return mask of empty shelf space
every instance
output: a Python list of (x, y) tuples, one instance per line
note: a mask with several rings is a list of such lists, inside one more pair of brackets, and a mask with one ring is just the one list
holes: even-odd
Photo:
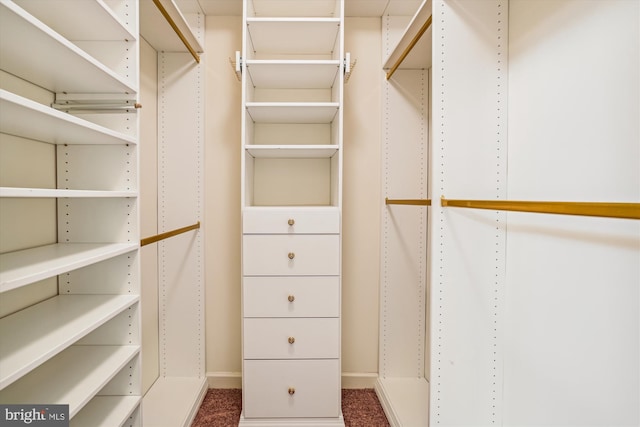
[(275, 17), (295, 16), (314, 17), (339, 17), (339, 3), (335, 0), (317, 0), (311, 1), (289, 0), (253, 0), (248, 3), (249, 8), (248, 13), (251, 16), (259, 16), (264, 17), (268, 16)]
[(190, 425), (197, 412), (200, 405), (203, 400), (207, 390), (207, 377), (159, 377), (144, 397), (142, 405), (144, 424), (156, 427), (169, 427)]
[(110, 427), (123, 425), (124, 421), (128, 419), (139, 406), (141, 399), (139, 396), (95, 396), (77, 415), (70, 420), (70, 427)]
[[(101, 0), (86, 0), (82, 1), (72, 0), (57, 0), (53, 1), (31, 0), (12, 0), (19, 6), (69, 40), (110, 40), (119, 41), (127, 39), (134, 40), (138, 37), (131, 32), (115, 13)], [(79, 15), (83, 19), (78, 19)]]
[[(4, 90), (0, 89), (0, 131), (4, 133), (35, 140), (56, 144), (136, 144), (136, 138), (120, 133), (74, 116), (54, 109)], [(38, 122), (38, 126), (33, 125)]]
[(427, 426), (429, 419), (429, 384), (425, 378), (403, 377), (378, 378), (375, 388), (376, 393), (391, 425), (406, 426)]
[[(188, 52), (187, 48), (152, 0), (141, 0), (139, 4), (140, 12), (140, 32), (149, 43), (153, 46), (156, 51), (177, 52)], [(161, 0), (160, 2), (182, 34), (191, 46), (197, 52), (203, 52), (203, 48), (198, 40), (191, 27), (181, 12), (179, 8), (173, 0)]]
[(71, 418), (124, 367), (139, 353), (139, 346), (117, 346), (101, 345), (89, 346), (71, 346), (17, 381), (0, 391), (0, 400), (5, 404), (40, 404), (44, 402), (52, 404), (68, 404)]
[[(412, 41), (420, 31), (432, 14), (432, 0), (424, 0), (410, 22), (401, 38), (383, 65), (383, 70), (390, 70), (398, 61), (402, 61), (397, 69), (427, 69), (431, 67), (432, 61), (432, 27), (429, 26), (413, 47), (409, 47)], [(406, 50), (407, 51), (405, 59), (400, 59)]]
[(255, 158), (329, 158), (336, 154), (338, 150), (338, 147), (334, 145), (248, 145), (244, 147), (250, 155)]
[[(7, 0), (0, 0), (0, 49), (3, 53), (3, 70), (36, 84), (53, 92), (88, 93), (136, 93), (135, 88), (124, 79), (94, 58), (12, 2)], [(29, 49), (25, 48), (23, 41), (29, 41)]]
[(54, 356), (138, 301), (139, 297), (134, 295), (61, 295), (49, 299), (11, 315), (0, 319), (0, 332), (5, 344), (0, 347), (0, 390)]
[(340, 60), (246, 60), (246, 67), (251, 84), (257, 88), (283, 89), (300, 88), (331, 88), (335, 83), (340, 70)]
[(285, 54), (316, 55), (331, 55), (340, 48), (336, 45), (339, 35), (340, 18), (247, 18), (247, 28), (252, 49), (256, 56), (261, 55)]
[(0, 198), (112, 198), (133, 197), (137, 197), (137, 192), (131, 191), (104, 191), (82, 190), (51, 189), (41, 188), (28, 188), (6, 187), (0, 187)]
[(257, 123), (331, 123), (334, 119), (338, 111), (339, 103), (335, 102), (303, 103), (305, 102), (281, 102), (269, 103), (247, 102), (246, 107), (253, 121)]
[(58, 275), (132, 251), (138, 248), (139, 243), (59, 243), (7, 253), (0, 255), (0, 293), (44, 279)]

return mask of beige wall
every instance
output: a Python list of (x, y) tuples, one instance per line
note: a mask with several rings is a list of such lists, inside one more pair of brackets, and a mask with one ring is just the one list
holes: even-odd
[[(378, 312), (380, 185), (381, 43), (380, 18), (347, 18), (345, 26), (345, 48), (358, 63), (345, 89), (343, 248), (343, 332), (342, 349), (345, 386), (371, 386), (378, 370)], [(241, 88), (229, 63), (236, 50), (241, 50), (241, 16), (220, 17), (208, 16), (206, 22), (206, 107), (205, 151), (206, 291), (206, 368), (212, 387), (240, 386), (241, 359), (240, 296), (240, 138)]]
[[(242, 20), (241, 16), (223, 17), (208, 16), (206, 21), (205, 58), (206, 73), (205, 120), (205, 215), (204, 219), (206, 226), (205, 247), (206, 265), (205, 270), (206, 286), (206, 370), (208, 375), (221, 376), (224, 380), (230, 376), (238, 379), (241, 370), (240, 309), (240, 138), (241, 84), (236, 78), (228, 58), (235, 58), (235, 50), (241, 50), (241, 38)], [(239, 382), (230, 385), (239, 386)]]

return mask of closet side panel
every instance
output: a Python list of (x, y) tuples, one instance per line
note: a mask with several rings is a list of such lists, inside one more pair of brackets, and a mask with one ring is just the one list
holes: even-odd
[[(632, 220), (509, 213), (507, 264), (508, 283), (505, 334), (505, 425), (540, 426), (563, 425), (619, 426), (640, 424), (640, 223)], [(615, 202), (640, 202), (640, 3), (636, 1), (512, 1), (510, 6), (509, 89), (509, 199)]]
[[(426, 319), (427, 207), (388, 205), (383, 208), (382, 219), (381, 299), (380, 328), (380, 376), (384, 378), (394, 377), (424, 378)], [(428, 197), (427, 186), (428, 125), (427, 120), (428, 70), (397, 70), (393, 80), (385, 81), (383, 89), (384, 106), (383, 113), (383, 194), (390, 199), (424, 199)]]
[[(202, 219), (202, 197), (203, 191), (202, 172), (203, 116), (202, 99), (203, 93), (202, 64), (196, 64), (188, 53), (158, 53), (159, 79), (159, 99), (158, 196), (159, 200), (158, 229), (160, 233), (194, 224)], [(159, 259), (160, 375), (165, 376), (201, 377), (204, 373), (204, 305), (203, 274), (204, 262), (202, 228), (158, 242)]]
[[(158, 188), (157, 151), (158, 147), (157, 124), (157, 90), (158, 86), (157, 63), (157, 52), (142, 38), (140, 44), (140, 101), (144, 107), (140, 110), (140, 213), (141, 220), (140, 233), (143, 238), (154, 235), (158, 233)], [(147, 245), (140, 250), (141, 276), (142, 354), (142, 385), (143, 395), (150, 388), (159, 376), (159, 365), (158, 296), (158, 245)]]
[(439, 198), (462, 199), (504, 199), (506, 195), (506, 126), (507, 34), (508, 2), (496, 0), (436, 0), (433, 4), (433, 37), (432, 98), (433, 106), (432, 173), (431, 244), (432, 252), (430, 273), (431, 287), (431, 372), (430, 421), (432, 425), (457, 426), (499, 425), (501, 421), (504, 275), (505, 271), (505, 213), (442, 207)]

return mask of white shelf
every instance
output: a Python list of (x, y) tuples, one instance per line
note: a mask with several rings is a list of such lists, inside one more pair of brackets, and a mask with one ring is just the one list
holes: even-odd
[[(424, 0), (416, 13), (407, 27), (402, 37), (385, 62), (383, 66), (383, 70), (389, 70), (397, 61), (432, 13), (432, 0)], [(431, 67), (432, 61), (432, 26), (430, 26), (403, 61), (398, 69), (427, 69)]]
[[(161, 13), (152, 0), (141, 0), (139, 4), (140, 10), (140, 30), (141, 34), (155, 50), (167, 52), (188, 52), (187, 48)], [(203, 48), (191, 28), (189, 24), (180, 10), (173, 0), (161, 0), (160, 2), (195, 51), (200, 53), (203, 52)]]
[(0, 390), (38, 366), (51, 358), (138, 301), (139, 297), (134, 295), (63, 295), (54, 297), (9, 316), (0, 319), (0, 335), (7, 345), (0, 346)]
[(326, 88), (331, 88), (336, 82), (341, 68), (339, 60), (246, 60), (246, 67), (251, 84), (255, 87), (260, 88), (280, 89), (301, 88), (309, 89)]
[(134, 243), (60, 243), (12, 252), (0, 254), (0, 292), (4, 292), (41, 280), (61, 274), (95, 263), (135, 250), (139, 247), (139, 242)]
[(257, 54), (274, 54), (329, 55), (338, 49), (336, 42), (339, 32), (340, 18), (286, 18), (247, 18), (247, 30), (250, 36), (253, 51)]
[(393, 377), (395, 378), (379, 378), (376, 383), (375, 389), (391, 427), (414, 426), (429, 426), (429, 383), (423, 378)]
[(253, 7), (252, 11), (254, 16), (260, 16), (264, 17), (269, 16), (273, 17), (277, 16), (282, 17), (290, 16), (319, 17), (335, 17), (337, 4), (337, 0), (317, 0), (311, 1), (289, 0), (252, 0), (251, 4)]
[(19, 6), (61, 35), (69, 40), (92, 40), (101, 41), (110, 40), (114, 41), (137, 40), (137, 35), (133, 34), (106, 4), (103, 0), (57, 0), (53, 1), (31, 0), (12, 0)]
[(107, 191), (85, 190), (48, 189), (42, 188), (28, 188), (6, 187), (0, 187), (0, 198), (87, 198), (117, 198), (136, 197), (138, 192), (132, 191)]
[(338, 147), (335, 145), (248, 145), (244, 147), (250, 155), (256, 158), (330, 158), (338, 152)]
[(140, 396), (95, 396), (77, 415), (70, 420), (70, 427), (112, 427), (122, 425), (132, 414), (139, 406), (141, 400)]
[(0, 130), (5, 133), (25, 138), (56, 144), (136, 144), (136, 138), (87, 121), (66, 113), (54, 109), (4, 90), (0, 89)]
[(335, 118), (339, 108), (339, 103), (335, 102), (319, 102), (315, 103), (295, 102), (247, 102), (246, 107), (253, 121), (257, 123), (331, 123)]
[(159, 377), (144, 397), (142, 406), (144, 425), (156, 427), (186, 427), (190, 426), (207, 391), (207, 381), (205, 376), (200, 378), (188, 377)]
[(5, 404), (40, 404), (44, 402), (51, 404), (68, 404), (71, 418), (128, 363), (139, 353), (139, 346), (117, 346), (97, 345), (95, 346), (71, 346), (44, 364), (40, 366), (16, 382), (0, 391), (0, 400)]
[[(127, 81), (78, 47), (9, 0), (0, 0), (0, 49), (2, 53), (2, 69), (53, 92), (92, 93), (136, 93), (135, 87), (130, 85)], [(28, 40), (28, 48), (25, 47)]]

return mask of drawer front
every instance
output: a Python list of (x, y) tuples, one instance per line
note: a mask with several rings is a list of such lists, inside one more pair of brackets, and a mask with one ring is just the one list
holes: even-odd
[(340, 224), (339, 213), (337, 209), (302, 209), (286, 208), (283, 209), (273, 208), (267, 209), (252, 209), (243, 211), (243, 233), (248, 234), (335, 234), (339, 233)]
[(243, 235), (243, 271), (245, 276), (276, 276), (299, 275), (338, 275), (340, 268), (339, 235)]
[(290, 276), (278, 277), (249, 277), (243, 278), (243, 295), (244, 317), (339, 317), (340, 309), (340, 280), (338, 276), (312, 276), (294, 277)]
[(276, 360), (249, 360), (244, 362), (243, 379), (243, 389), (244, 399), (243, 410), (246, 418), (307, 417), (338, 417), (340, 412), (340, 398), (341, 388), (339, 366), (338, 360), (294, 360), (290, 361)]
[(244, 359), (325, 359), (338, 358), (340, 354), (339, 344), (340, 340), (340, 326), (338, 318), (297, 318), (293, 319), (281, 318), (246, 318), (244, 322), (244, 329), (243, 333), (244, 341)]

